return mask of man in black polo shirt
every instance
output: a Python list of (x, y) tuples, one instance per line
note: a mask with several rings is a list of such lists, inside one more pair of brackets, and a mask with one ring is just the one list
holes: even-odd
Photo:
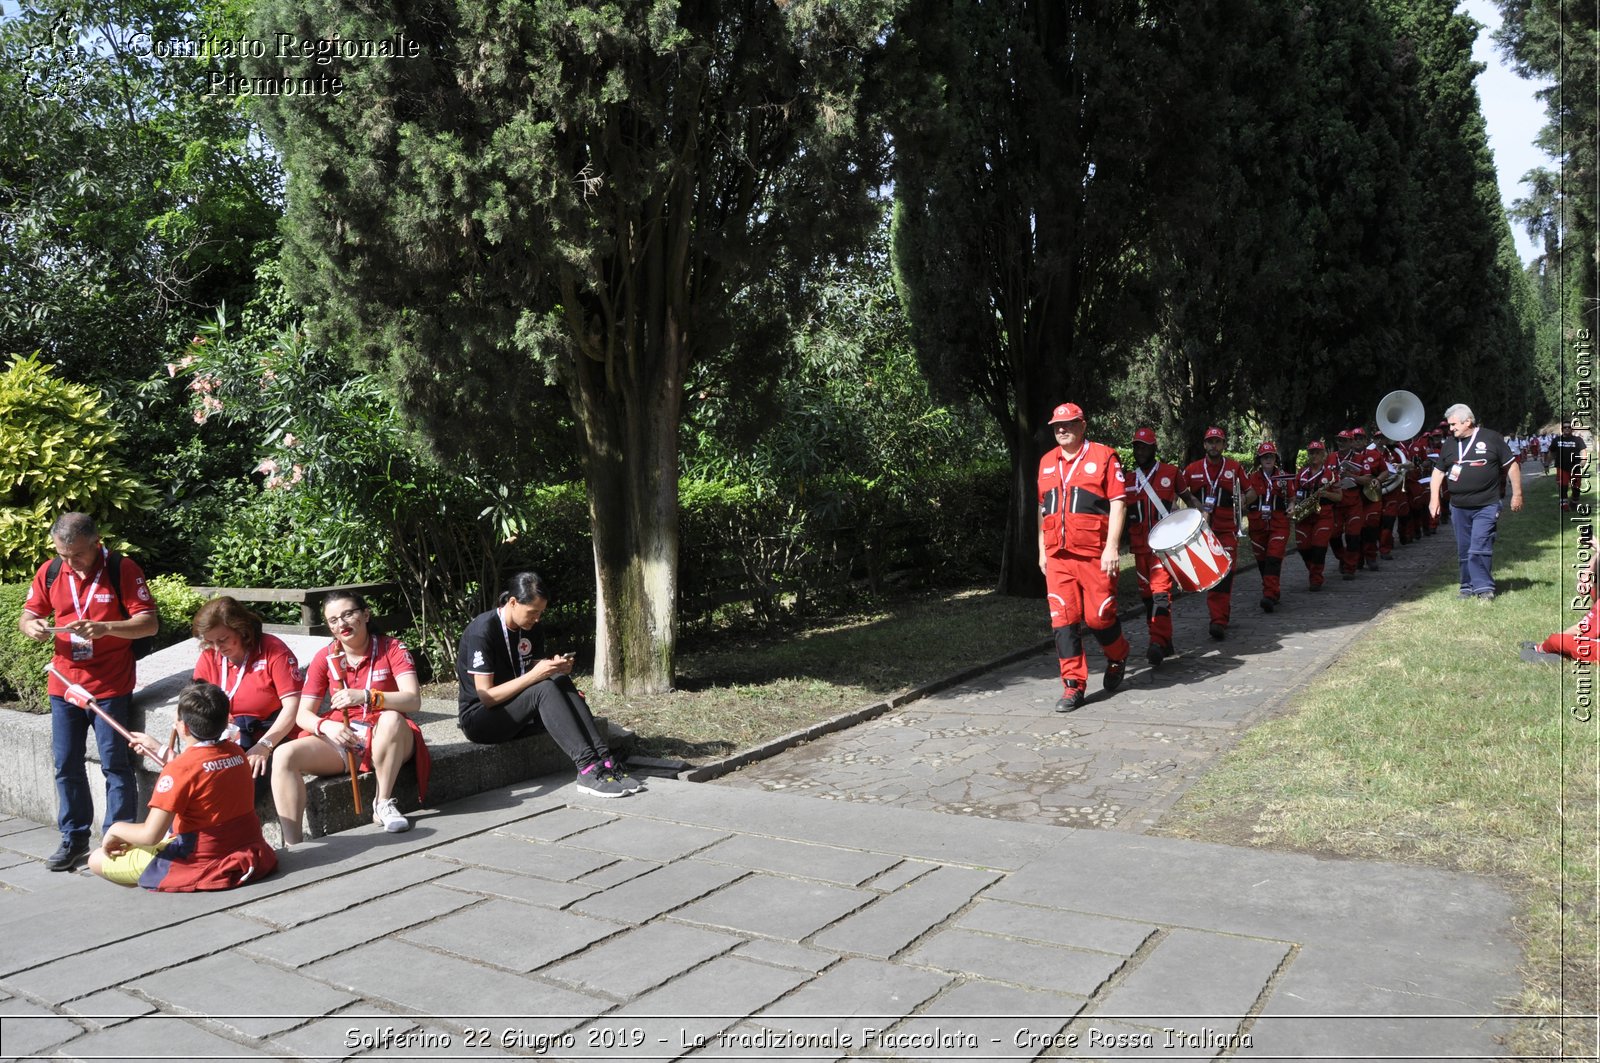
[(1571, 422), (1564, 422), (1561, 427), (1561, 433), (1552, 439), (1549, 449), (1556, 471), (1558, 491), (1561, 497), (1561, 509), (1566, 510), (1579, 501), (1581, 490), (1581, 459), (1587, 448), (1582, 438), (1573, 434)]
[(1456, 403), (1445, 412), (1450, 434), (1441, 444), (1439, 461), (1431, 475), (1429, 512), (1436, 517), (1441, 509), (1441, 489), (1448, 480), (1450, 495), (1450, 522), (1455, 533), (1460, 569), (1460, 595), (1487, 602), (1494, 598), (1495, 586), (1492, 576), (1493, 545), (1501, 508), (1500, 491), (1502, 475), (1508, 480), (1511, 491), (1510, 508), (1519, 512), (1523, 505), (1520, 472), (1514, 457), (1501, 434), (1477, 425), (1470, 407)]

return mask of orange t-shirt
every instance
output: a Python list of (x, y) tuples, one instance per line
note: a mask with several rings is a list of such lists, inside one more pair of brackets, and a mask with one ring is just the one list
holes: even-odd
[(169, 832), (179, 834), (212, 828), (254, 811), (254, 781), (242, 749), (231, 741), (220, 740), (210, 743), (193, 743), (163, 768), (148, 803), (149, 807), (171, 812), (176, 818)]

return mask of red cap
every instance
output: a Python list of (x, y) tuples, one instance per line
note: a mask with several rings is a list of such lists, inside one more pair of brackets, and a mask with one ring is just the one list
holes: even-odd
[(1258, 458), (1269, 453), (1274, 456), (1279, 456), (1279, 452), (1276, 444), (1269, 440), (1261, 443), (1256, 450), (1256, 455)]
[(1059, 423), (1086, 419), (1082, 408), (1076, 404), (1068, 402), (1058, 405), (1054, 410), (1048, 423), (1053, 425)]
[(1356, 426), (1349, 430), (1352, 438), (1359, 436), (1366, 436), (1367, 433), (1365, 428), (1361, 426)]
[(1304, 445), (1307, 451), (1315, 450), (1326, 451), (1326, 447), (1322, 440), (1313, 440)]
[(1352, 430), (1348, 429), (1338, 431), (1336, 438), (1341, 439), (1349, 440), (1354, 438), (1354, 434)]
[(1212, 426), (1207, 429), (1204, 435), (1204, 440), (1209, 440), (1213, 438), (1222, 439), (1226, 440), (1226, 433), (1220, 427)]
[(1153, 430), (1147, 427), (1140, 427), (1134, 433), (1132, 439), (1133, 443), (1141, 443), (1154, 446), (1157, 445), (1157, 437)]

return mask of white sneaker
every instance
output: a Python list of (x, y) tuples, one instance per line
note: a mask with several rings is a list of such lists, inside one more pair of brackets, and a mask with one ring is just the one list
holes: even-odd
[(412, 827), (409, 820), (399, 812), (396, 802), (392, 799), (382, 799), (374, 802), (373, 809), (373, 819), (376, 824), (380, 825), (388, 832), (395, 833), (407, 831)]

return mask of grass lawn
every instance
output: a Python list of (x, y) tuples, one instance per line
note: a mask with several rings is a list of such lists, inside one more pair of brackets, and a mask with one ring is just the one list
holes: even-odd
[(1593, 672), (1580, 665), (1527, 664), (1519, 660), (1520, 644), (1574, 624), (1583, 614), (1572, 610), (1581, 518), (1557, 512), (1552, 476), (1532, 484), (1524, 512), (1502, 516), (1495, 556), (1500, 596), (1490, 604), (1458, 600), (1455, 566), (1446, 566), (1417, 598), (1396, 608), (1289, 705), (1287, 714), (1255, 728), (1183, 798), (1160, 826), (1164, 833), (1216, 842), (1414, 862), (1497, 876), (1521, 897), (1525, 992), (1505, 1006), (1536, 1018), (1520, 1021), (1509, 1049), (1518, 1054), (1594, 1058), (1596, 1000), (1597, 772), (1600, 768)]
[(797, 632), (749, 639), (723, 638), (708, 647), (679, 655), (676, 690), (662, 695), (630, 696), (590, 690), (586, 677), (578, 677), (596, 712), (632, 729), (639, 735), (641, 753), (699, 761), (715, 759), (1043, 641), (1050, 634), (1043, 600), (1009, 598), (978, 589), (897, 599), (879, 609), (811, 626)]

